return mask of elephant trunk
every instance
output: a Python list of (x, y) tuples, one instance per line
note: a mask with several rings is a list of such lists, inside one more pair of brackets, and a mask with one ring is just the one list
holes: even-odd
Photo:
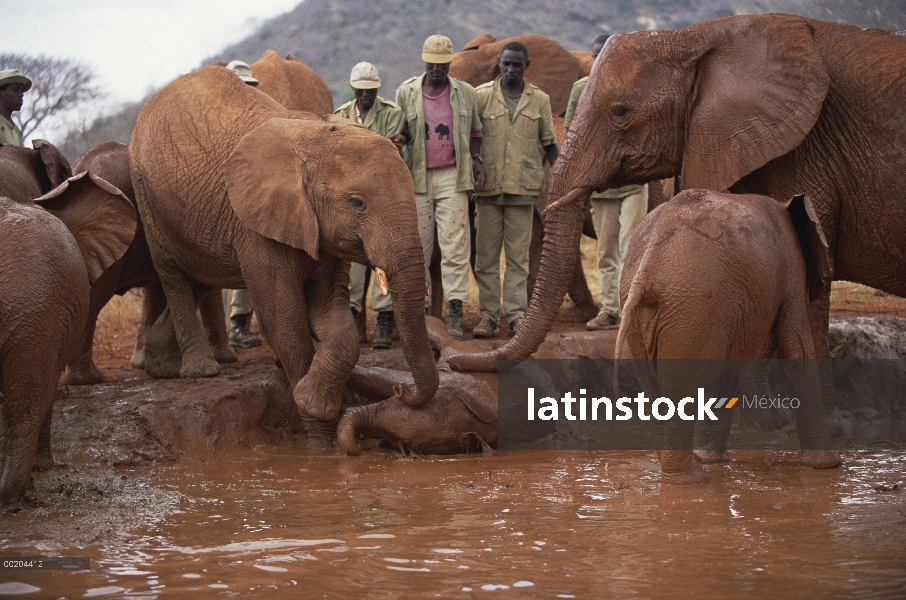
[(407, 244), (404, 240), (399, 247), (406, 248), (401, 255), (398, 250), (391, 263), (400, 266), (388, 272), (388, 285), (393, 298), (395, 320), (402, 340), (404, 355), (412, 373), (414, 385), (401, 385), (396, 388), (396, 394), (402, 401), (411, 406), (421, 406), (433, 398), (439, 385), (439, 377), (433, 353), (429, 343), (425, 319), (425, 296), (426, 288), (424, 262), (420, 240), (416, 237)]
[(373, 410), (374, 404), (346, 409), (342, 414), (337, 425), (337, 442), (341, 450), (350, 456), (358, 456), (361, 452), (361, 448), (358, 443), (357, 438), (359, 434), (369, 435), (372, 427), (373, 417)]
[[(515, 337), (503, 346), (491, 352), (455, 355), (450, 357), (449, 364), (458, 371), (473, 371), (492, 372), (497, 370), (497, 361), (501, 359), (522, 360), (532, 355), (544, 340), (559, 310), (571, 279), (577, 257), (576, 251), (582, 232), (590, 189), (578, 188), (570, 191), (571, 201), (546, 214), (544, 237), (540, 266), (534, 289), (525, 318)], [(549, 197), (556, 200), (565, 196), (558, 193), (562, 188), (553, 187)]]

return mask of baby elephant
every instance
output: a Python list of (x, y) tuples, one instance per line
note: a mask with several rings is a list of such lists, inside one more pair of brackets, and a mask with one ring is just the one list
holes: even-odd
[[(827, 245), (811, 203), (802, 195), (785, 202), (758, 195), (740, 195), (688, 189), (650, 213), (640, 224), (628, 248), (621, 281), (622, 320), (617, 340), (616, 357), (643, 359), (816, 359), (816, 350), (807, 311), (810, 300), (820, 298), (822, 288), (831, 277), (831, 265)], [(659, 456), (664, 482), (689, 483), (704, 480), (706, 473), (691, 450), (695, 421), (672, 420), (658, 424)], [(828, 439), (821, 396), (811, 392), (812, 402), (804, 401), (796, 413), (798, 437), (803, 448), (828, 448)], [(696, 380), (687, 372), (669, 373), (670, 362), (661, 362), (648, 384), (667, 397), (680, 392), (675, 382)], [(837, 453), (824, 450), (803, 452), (803, 461), (818, 469), (840, 465)], [(807, 367), (807, 390), (821, 389), (816, 369)], [(697, 384), (707, 387), (710, 382), (698, 378)]]

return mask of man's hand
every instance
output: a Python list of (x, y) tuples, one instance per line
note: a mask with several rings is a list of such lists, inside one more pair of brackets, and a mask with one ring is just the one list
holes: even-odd
[(401, 133), (392, 134), (388, 137), (394, 144), (397, 148), (399, 148), (406, 144), (408, 140), (405, 134)]
[(483, 165), (478, 159), (473, 158), (473, 172), (475, 183), (475, 191), (482, 191), (487, 179), (486, 171), (484, 170)]

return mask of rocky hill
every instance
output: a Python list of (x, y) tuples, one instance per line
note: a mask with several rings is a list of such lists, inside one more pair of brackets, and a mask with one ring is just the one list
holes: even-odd
[[(533, 32), (554, 38), (569, 49), (585, 49), (598, 34), (645, 29), (673, 29), (732, 14), (781, 12), (884, 29), (906, 29), (906, 4), (900, 0), (563, 0), (554, 3), (532, 0), (305, 0), (290, 12), (266, 22), (245, 39), (211, 56), (204, 64), (219, 59), (255, 62), (265, 50), (272, 49), (283, 55), (291, 53), (310, 65), (329, 85), (336, 104), (348, 97), (348, 73), (354, 64), (364, 59), (376, 65), (382, 77), (382, 95), (393, 98), (396, 87), (405, 79), (424, 70), (419, 54), (423, 40), (434, 32), (450, 36), (456, 49), (483, 32), (502, 38)], [(97, 143), (111, 139), (127, 142), (141, 103), (124, 107), (120, 113), (97, 120), (89, 130), (70, 135), (62, 149), (72, 159)]]

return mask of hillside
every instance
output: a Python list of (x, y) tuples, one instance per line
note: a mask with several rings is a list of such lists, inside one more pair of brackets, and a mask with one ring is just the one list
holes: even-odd
[[(220, 59), (253, 62), (265, 51), (272, 48), (284, 55), (290, 52), (307, 63), (328, 83), (337, 105), (348, 91), (348, 73), (354, 64), (364, 59), (377, 65), (383, 82), (382, 95), (393, 98), (396, 87), (406, 79), (425, 70), (419, 56), (423, 40), (433, 33), (443, 33), (451, 38), (456, 50), (481, 33), (489, 32), (500, 38), (534, 32), (556, 39), (568, 49), (585, 49), (598, 34), (645, 29), (673, 29), (731, 14), (783, 12), (877, 28), (906, 29), (906, 6), (902, 0), (691, 0), (563, 0), (554, 4), (533, 0), (380, 0), (307, 0), (288, 13), (266, 22), (247, 38), (212, 55), (204, 64)], [(64, 153), (73, 159), (97, 143), (111, 139), (127, 142), (141, 103), (124, 107), (120, 113), (97, 120), (88, 131), (70, 135), (63, 146)]]

